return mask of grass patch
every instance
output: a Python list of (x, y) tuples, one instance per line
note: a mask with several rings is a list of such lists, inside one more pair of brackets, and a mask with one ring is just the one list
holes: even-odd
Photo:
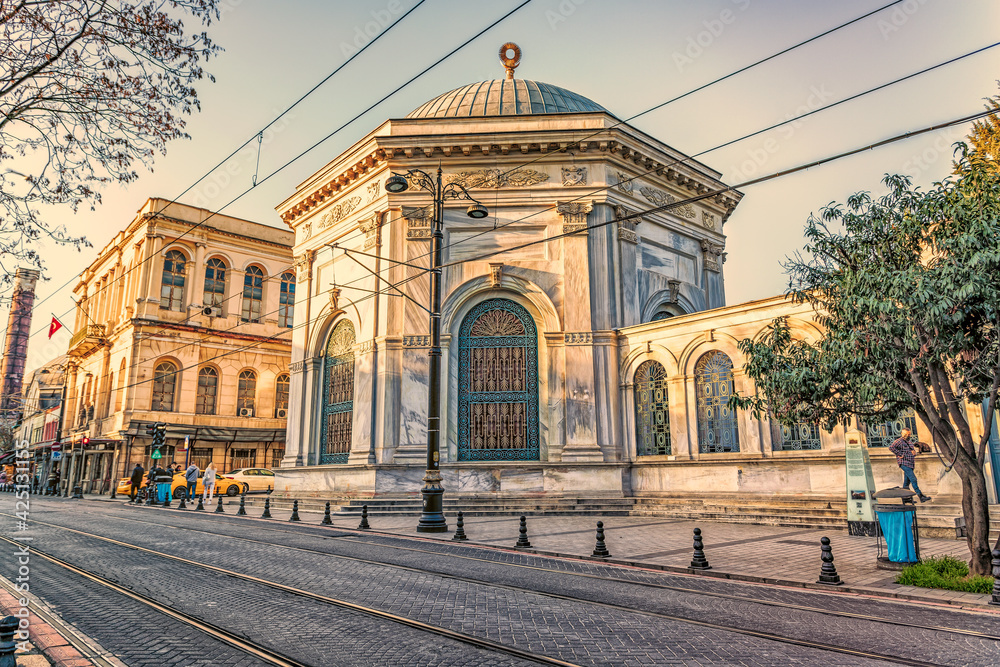
[(968, 567), (966, 563), (950, 556), (927, 558), (922, 562), (905, 567), (897, 578), (895, 582), (904, 585), (960, 591), (984, 594), (991, 594), (993, 586), (993, 577), (981, 576), (970, 577)]

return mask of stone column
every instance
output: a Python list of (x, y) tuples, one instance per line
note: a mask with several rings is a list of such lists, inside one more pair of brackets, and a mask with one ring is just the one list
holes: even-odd
[[(186, 271), (186, 298), (188, 313), (188, 317), (199, 313), (202, 307), (203, 291), (204, 262), (207, 244), (203, 242), (196, 242), (196, 248), (193, 269)], [(202, 283), (201, 288), (199, 290), (199, 283)]]
[(376, 417), (369, 407), (374, 404), (373, 381), (374, 341), (368, 340), (355, 346), (354, 382), (355, 394), (354, 408), (352, 416), (352, 441), (348, 464), (375, 464), (372, 453), (372, 422)]
[(162, 272), (162, 262), (159, 257), (162, 246), (163, 236), (151, 232), (147, 232), (143, 257), (142, 273), (136, 301), (137, 305), (136, 314), (141, 317), (151, 313), (158, 314), (160, 276)]
[(703, 287), (705, 292), (706, 308), (711, 309), (725, 306), (725, 296), (722, 278), (722, 265), (725, 260), (724, 245), (702, 239), (701, 244), (703, 255)]

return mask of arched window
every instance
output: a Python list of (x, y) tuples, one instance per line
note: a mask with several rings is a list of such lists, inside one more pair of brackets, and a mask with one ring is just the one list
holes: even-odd
[(287, 374), (282, 374), (276, 377), (275, 392), (275, 416), (282, 418), (287, 415), (287, 411), (289, 402), (290, 376)]
[(516, 302), (498, 298), (484, 301), (473, 308), (463, 321), (459, 339), (459, 359), (458, 460), (539, 460), (537, 340), (536, 327), (529, 313)]
[(636, 418), (637, 456), (664, 455), (671, 455), (671, 449), (668, 406), (667, 377), (666, 372), (662, 365), (654, 361), (646, 361), (636, 371), (634, 378), (634, 391)]
[(736, 413), (728, 407), (728, 401), (734, 390), (733, 365), (729, 357), (720, 351), (706, 353), (697, 363), (695, 371), (696, 380), (699, 447), (700, 453), (739, 452), (739, 435)]
[(237, 414), (241, 416), (254, 416), (257, 377), (255, 372), (251, 370), (244, 370), (239, 375), (237, 401)]
[(262, 295), (264, 275), (262, 269), (256, 266), (249, 266), (245, 273), (241, 315), (242, 322), (259, 322), (261, 314)]
[(278, 321), (279, 327), (284, 327), (291, 328), (293, 325), (293, 321), (295, 297), (295, 273), (287, 272), (281, 275)]
[(870, 425), (866, 425), (868, 447), (886, 447), (900, 437), (903, 429), (909, 429), (912, 435), (910, 439), (916, 441), (917, 428), (915, 411), (907, 408), (897, 419)]
[(196, 413), (210, 415), (216, 414), (216, 404), (218, 389), (218, 373), (213, 367), (204, 367), (199, 370), (196, 400)]
[(342, 320), (334, 328), (329, 337), (325, 351), (322, 435), (320, 454), (320, 464), (347, 463), (350, 451), (353, 414), (354, 378), (354, 347), (356, 340), (354, 327), (350, 321)]
[(772, 450), (777, 451), (821, 450), (820, 434), (818, 425), (802, 422), (798, 422), (788, 426), (781, 424), (772, 418), (771, 423)]
[(151, 407), (151, 411), (173, 411), (177, 374), (176, 366), (170, 362), (163, 362), (155, 367), (153, 382)]
[(162, 276), (160, 308), (176, 311), (182, 310), (185, 279), (184, 274), (186, 258), (179, 250), (171, 250), (165, 254)]
[(220, 316), (222, 313), (222, 307), (225, 300), (226, 282), (226, 266), (222, 259), (216, 258), (210, 258), (206, 264), (203, 304), (206, 307), (218, 308)]
[(118, 376), (118, 386), (115, 401), (114, 412), (120, 411), (122, 407), (124, 391), (127, 383), (126, 372), (126, 360), (122, 359)]

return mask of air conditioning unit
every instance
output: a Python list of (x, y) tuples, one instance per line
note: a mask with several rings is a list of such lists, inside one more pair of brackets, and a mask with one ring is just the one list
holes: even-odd
[(278, 409), (276, 412), (276, 417), (280, 419), (284, 419), (287, 418), (288, 413), (288, 409)]
[(254, 411), (252, 408), (241, 408), (239, 411), (239, 417), (253, 417)]
[(210, 306), (203, 308), (203, 315), (211, 317), (222, 317), (222, 308)]

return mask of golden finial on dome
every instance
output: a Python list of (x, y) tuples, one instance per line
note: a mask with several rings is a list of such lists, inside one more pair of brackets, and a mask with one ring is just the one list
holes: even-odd
[(509, 81), (514, 78), (514, 71), (520, 63), (522, 53), (520, 47), (516, 44), (512, 42), (507, 42), (500, 47), (499, 56), (501, 61), (505, 67), (506, 71), (506, 77)]

